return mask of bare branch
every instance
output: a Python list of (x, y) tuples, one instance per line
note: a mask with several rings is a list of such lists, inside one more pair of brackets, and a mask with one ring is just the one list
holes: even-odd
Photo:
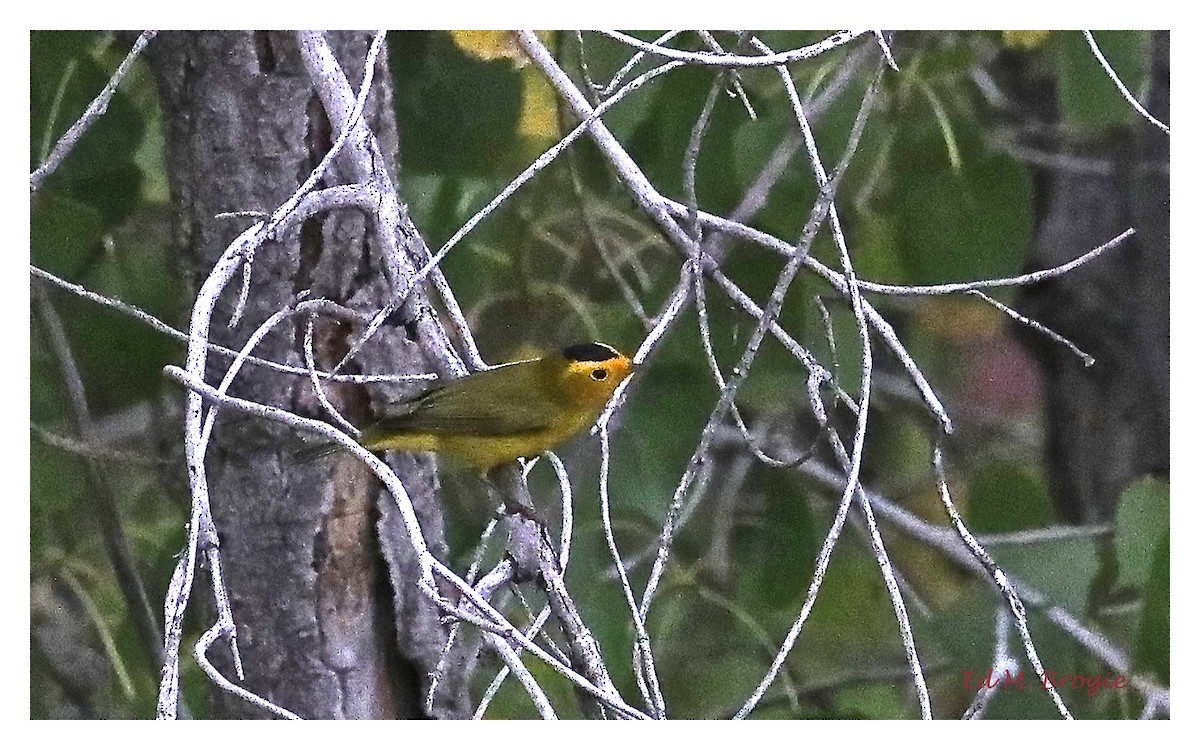
[(1003, 608), (996, 608), (995, 645), (992, 666), (977, 693), (975, 698), (964, 714), (962, 719), (971, 720), (982, 719), (987, 707), (993, 698), (1006, 683), (1010, 676), (1019, 666), (1017, 662), (1009, 653), (1008, 634), (1011, 627), (1011, 620), (1007, 611)]
[[(847, 482), (843, 499), (848, 500), (859, 482), (867, 424), (873, 364), (869, 331), (863, 303), (837, 210), (830, 197), (829, 225), (837, 245), (852, 309), (858, 326), (862, 352), (861, 365), (861, 393), (856, 429), (847, 472)], [(870, 539), (894, 608), (924, 719), (932, 719), (928, 690), (918, 656), (904, 601), (869, 504), (864, 495), (860, 497), (860, 505), (870, 533)], [(810, 156), (819, 187), (824, 191), (830, 179), (821, 162), (811, 128), (803, 111), (799, 96), (789, 71), (783, 66), (778, 68)], [(848, 154), (853, 153), (884, 71), (880, 67), (866, 95), (847, 150)], [(828, 431), (834, 450), (842, 456), (844, 452), (833, 430)], [(770, 48), (754, 39), (755, 47), (768, 54)], [(845, 172), (847, 156), (838, 167), (836, 174)]]
[[(610, 161), (639, 204), (688, 258), (695, 255), (694, 242), (671, 215), (687, 216), (687, 207), (665, 198), (649, 183), (644, 174), (600, 120), (591, 124), (591, 136)], [(519, 43), (530, 58), (547, 76), (578, 116), (586, 118), (593, 111), (586, 99), (532, 32), (522, 31), (517, 33)], [(947, 433), (952, 431), (951, 423), (936, 395), (891, 328), (872, 307), (864, 302), (865, 309), (872, 325), (883, 338), (909, 374), (929, 407)], [(788, 244), (742, 225), (701, 212), (699, 217), (707, 224), (753, 237), (757, 241), (782, 243), (787, 249), (782, 253), (787, 257), (793, 252)], [(844, 294), (848, 293), (844, 278), (806, 255), (804, 263), (827, 279)], [(671, 298), (671, 306), (686, 304), (688, 292), (687, 284), (679, 284)], [(719, 268), (705, 271), (718, 280)], [(600, 420), (610, 418), (613, 409), (611, 405)]]
[[(401, 240), (419, 246), (414, 255), (421, 253), (424, 244), (401, 205), (376, 139), (364, 122), (353, 120), (355, 97), (349, 83), (321, 32), (299, 32), (301, 57), (334, 127), (351, 133), (342, 150), (342, 160), (355, 179), (369, 186), (374, 197), (372, 232), (382, 256), (393, 294), (392, 305), (397, 306), (404, 302), (409, 305), (423, 351), (443, 376), (461, 377), (467, 370), (437, 318), (421, 295), (410, 294), (411, 288), (407, 282), (415, 273), (413, 262), (400, 246)], [(477, 367), (483, 366), (472, 336), (456, 303), (443, 296), (450, 317), (473, 365)], [(352, 353), (366, 342), (364, 336), (352, 346)]]
[(1170, 131), (1169, 127), (1150, 114), (1137, 100), (1122, 82), (1101, 51), (1090, 30), (1083, 30), (1083, 34), (1092, 52), (1106, 73), (1116, 86), (1122, 95), (1135, 111), (1148, 121), (1169, 135)]
[(882, 30), (872, 30), (871, 32), (880, 48), (884, 59), (888, 65), (893, 71), (901, 72), (894, 58), (885, 34)]
[(67, 452), (84, 457), (102, 459), (108, 461), (150, 465), (165, 465), (167, 460), (139, 452), (114, 449), (101, 442), (87, 442), (71, 437), (58, 434), (40, 425), (31, 422), (30, 429), (37, 438), (46, 444)]
[[(624, 79), (648, 54), (645, 50), (638, 50), (616, 73), (599, 95), (605, 99), (613, 93)], [(683, 32), (679, 30), (673, 30), (665, 33), (655, 40), (653, 44), (660, 45), (665, 44)]]
[(665, 700), (662, 695), (654, 662), (650, 639), (645, 627), (645, 618), (637, 603), (613, 534), (608, 483), (610, 456), (608, 431), (604, 426), (600, 430), (601, 455), (600, 486), (601, 518), (605, 539), (617, 573), (634, 626), (636, 639), (634, 650), (635, 662), (635, 671), (641, 675), (643, 686), (643, 696), (649, 706), (653, 707), (655, 718), (666, 718)]
[[(84, 463), (91, 490), (88, 494), (94, 504), (89, 510), (99, 520), (108, 556), (112, 564), (118, 586), (141, 645), (149, 653), (162, 658), (162, 635), (133, 554), (133, 550), (122, 520), (117, 501), (119, 497), (104, 464), (97, 457), (88, 456)], [(66, 393), (72, 422), (82, 444), (89, 446), (99, 441), (90, 408), (83, 379), (61, 319), (45, 288), (35, 285), (31, 294), (51, 349), (58, 363)]]
[(197, 662), (213, 682), (220, 688), (234, 695), (279, 717), (291, 720), (298, 720), (302, 717), (240, 686), (233, 683), (220, 672), (211, 662), (208, 657), (208, 650), (214, 642), (224, 634), (223, 623), (218, 623), (205, 632), (197, 642), (194, 649), (194, 656)]
[(106, 111), (110, 101), (120, 83), (128, 73), (134, 62), (146, 46), (158, 32), (149, 30), (143, 32), (135, 42), (132, 48), (100, 93), (95, 97), (80, 117), (60, 138), (44, 161), (30, 176), (30, 189), (31, 195), (37, 192), (47, 179), (63, 162), (86, 132)]
[(600, 33), (622, 42), (632, 47), (670, 59), (714, 67), (770, 67), (813, 58), (847, 43), (864, 33), (860, 31), (841, 31), (815, 44), (781, 53), (757, 56), (724, 55), (673, 49), (644, 41), (620, 32), (601, 30)]
[[(118, 311), (144, 323), (153, 329), (180, 341), (188, 342), (188, 335), (135, 306), (91, 291), (77, 284), (63, 280), (53, 274), (31, 265), (30, 270), (31, 275), (44, 280), (88, 300)], [(399, 374), (335, 374), (317, 370), (317, 377), (335, 382), (369, 383), (382, 382), (402, 382), (418, 380), (434, 380), (439, 376), (435, 373)], [(301, 376), (308, 376), (308, 369), (284, 364), (252, 356), (245, 356), (245, 363), (268, 368), (280, 372)], [(366, 317), (358, 312), (326, 300), (323, 304), (323, 310), (348, 322), (366, 322)], [(210, 352), (231, 359), (240, 356), (238, 352), (210, 342), (207, 346)]]
[(950, 496), (943, 464), (940, 444), (934, 447), (933, 464), (940, 497), (957, 533), (975, 558), (988, 572), (1005, 597), (1012, 612), (1029, 660), (1063, 718), (1069, 719), (1073, 718), (1052, 682), (1047, 681), (1044, 667), (1033, 643), (1024, 606), (1017, 592), (1010, 583), (1007, 575), (968, 530)]
[[(1036, 588), (1012, 576), (1005, 576), (1006, 581), (1016, 593), (1021, 601), (1036, 609), (1102, 663), (1118, 673), (1131, 674), (1131, 684), (1150, 701), (1166, 707), (1170, 705), (1170, 691), (1144, 676), (1133, 674), (1133, 661), (1103, 635), (1091, 629)], [(922, 519), (876, 492), (868, 492), (871, 504), (881, 516), (901, 531), (931, 548), (937, 550), (968, 572), (991, 584), (996, 584), (994, 577), (973, 553), (956, 532)], [(799, 470), (826, 486), (841, 487), (842, 481), (837, 473), (811, 461)]]
[(860, 280), (857, 284), (863, 291), (882, 294), (906, 296), (930, 296), (969, 292), (989, 288), (995, 288), (1032, 285), (1063, 275), (1099, 257), (1136, 233), (1133, 228), (1129, 228), (1109, 241), (1068, 262), (1055, 267), (1007, 278), (987, 279), (969, 282), (958, 282), (934, 285), (892, 285)]
[(1044, 325), (1021, 314), (988, 295), (975, 289), (967, 293), (978, 297), (1019, 323), (1027, 326), (1066, 347), (1082, 361), (1085, 367), (1089, 367), (1095, 363), (1095, 358), (1083, 351), (1071, 341)]

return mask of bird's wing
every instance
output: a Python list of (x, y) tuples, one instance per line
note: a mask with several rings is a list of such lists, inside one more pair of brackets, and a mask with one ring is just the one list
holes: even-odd
[(446, 435), (511, 436), (534, 432), (548, 428), (558, 414), (558, 408), (551, 400), (541, 397), (535, 377), (512, 377), (516, 373), (506, 372), (509, 368), (535, 366), (536, 362), (515, 364), (479, 373), (434, 389), (404, 405), (404, 410), (381, 420), (370, 428), (372, 432), (423, 432)]

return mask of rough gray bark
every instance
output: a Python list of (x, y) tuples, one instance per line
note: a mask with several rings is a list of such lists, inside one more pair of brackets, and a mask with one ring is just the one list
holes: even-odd
[[(1134, 125), (1082, 143), (1046, 142), (1041, 148), (1083, 157), (1111, 167), (1104, 175), (1035, 166), (1037, 227), (1029, 264), (1038, 269), (1061, 263), (1133, 226), (1138, 234), (1108, 256), (1048, 283), (1023, 289), (1020, 310), (1065, 335), (1096, 358), (1096, 365), (1086, 369), (1065, 349), (1023, 329), (1022, 335), (1040, 362), (1046, 385), (1046, 445), (1051, 495), (1063, 519), (1078, 524), (1112, 521), (1120, 494), (1132, 480), (1147, 473), (1166, 474), (1169, 463), (1169, 136), (1139, 117)], [(1058, 125), (1053, 84), (1027, 70), (1018, 70), (1016, 101), (1034, 115), (1027, 122)], [(1146, 108), (1159, 119), (1169, 122), (1169, 33), (1160, 31), (1152, 36), (1150, 96)]]
[[(418, 593), (411, 549), (397, 521), (392, 500), (361, 465), (341, 457), (299, 465), (293, 455), (303, 444), (285, 429), (227, 411), (219, 416), (207, 456), (212, 503), (249, 689), (306, 718), (396, 718), (422, 716), (422, 695), (446, 634), (428, 600)], [(148, 52), (163, 104), (180, 265), (194, 291), (248, 219), (215, 218), (220, 212), (273, 209), (294, 190), (330, 147), (334, 135), (301, 63), (294, 34), (270, 32), (162, 33)], [(220, 300), (212, 341), (237, 349), (264, 319), (306, 291), (370, 312), (380, 309), (388, 292), (378, 253), (370, 246), (365, 216), (353, 210), (318, 217), (257, 251), (244, 321), (232, 331), (227, 326), (236, 298), (236, 283)], [(323, 416), (307, 379), (258, 368), (246, 368), (230, 393), (318, 418)], [(445, 554), (434, 466), (426, 459), (406, 457), (397, 465), (435, 555)], [(363, 372), (428, 372), (423, 356), (401, 327), (386, 326), (356, 361)], [(395, 159), (397, 139), (384, 53), (365, 115), (386, 158)], [(333, 403), (353, 422), (361, 423), (399, 393), (340, 383), (326, 389)], [(303, 324), (298, 321), (279, 328), (255, 353), (302, 367)], [(361, 80), (369, 33), (330, 33), (330, 44), (354, 86)], [(319, 322), (315, 338), (318, 366), (331, 367), (347, 351), (351, 332), (343, 326)], [(443, 683), (438, 704), (449, 717), (467, 711), (462, 679), (453, 671)], [(260, 717), (263, 713), (220, 691), (214, 692), (213, 716)], [(223, 360), (213, 359), (209, 381), (220, 377)], [(217, 665), (232, 676), (229, 659), (216, 658)]]

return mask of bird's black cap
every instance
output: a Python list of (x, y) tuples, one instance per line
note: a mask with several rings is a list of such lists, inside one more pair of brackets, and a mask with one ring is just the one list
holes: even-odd
[(620, 356), (619, 352), (607, 345), (596, 342), (571, 345), (563, 349), (562, 354), (568, 361), (579, 362), (602, 362)]

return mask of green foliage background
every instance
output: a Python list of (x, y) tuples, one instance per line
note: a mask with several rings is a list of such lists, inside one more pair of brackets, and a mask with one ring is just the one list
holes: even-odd
[[(907, 34), (901, 72), (885, 76), (885, 90), (838, 196), (858, 271), (864, 279), (924, 284), (1020, 273), (1034, 221), (1030, 169), (990, 141), (995, 123), (968, 74), (989, 53), (1024, 54), (1055, 73), (1065, 125), (1083, 134), (1129, 125), (1132, 115), (1078, 34), (1053, 33), (1030, 48), (1005, 49), (999, 32)], [(678, 275), (679, 259), (622, 190), (594, 147), (585, 138), (453, 250), (442, 264), (491, 362), (580, 340), (602, 339), (630, 352), (645, 333), (598, 253), (607, 252), (649, 313), (658, 310)], [(830, 494), (792, 472), (755, 465), (726, 450), (708, 496), (681, 538), (649, 623), (668, 706), (676, 717), (728, 717), (751, 692), (798, 611), (832, 510)], [(526, 127), (547, 114), (535, 71), (508, 57), (486, 59), (445, 32), (401, 32), (388, 39), (400, 134), (400, 188), (430, 246), (436, 248), (556, 138), (556, 131)], [(146, 69), (139, 64), (99, 123), (31, 203), (31, 263), (178, 324), (187, 308), (170, 247), (161, 114)], [(150, 716), (158, 668), (137, 644), (90, 512), (93, 492), (79, 456), (47, 443), (37, 433), (74, 434), (59, 371), (34, 314), (31, 353), (31, 626), (44, 622), (47, 607), (85, 611), (86, 637), (110, 666), (94, 695), (96, 716)], [(1009, 337), (998, 314), (970, 303), (878, 300), (964, 428), (954, 470), (956, 496), (979, 534), (1002, 534), (1054, 524), (1038, 441), (1018, 437), (1041, 429), (1036, 386), (1013, 406), (976, 413), (965, 400), (982, 364), (970, 353)], [(1124, 495), (1114, 536), (994, 546), (999, 562), (1136, 655), (1138, 666), (1169, 684), (1167, 485), (1145, 480)], [(890, 604), (869, 550), (849, 531), (841, 542), (810, 622), (758, 717), (912, 717), (914, 706)], [(629, 553), (654, 543), (665, 508), (717, 395), (690, 312), (655, 357), (615, 434), (611, 488), (619, 545)], [(931, 609), (914, 620), (938, 715), (954, 716), (971, 701), (962, 674), (990, 664), (995, 598), (991, 591), (904, 537), (888, 536), (893, 557)], [(65, 294), (53, 293), (99, 419), (148, 405), (168, 422), (179, 393), (162, 387), (161, 366), (182, 356), (177, 344), (130, 319)], [(720, 95), (698, 164), (699, 205), (716, 214), (730, 213), (794, 122), (775, 72), (754, 70), (740, 76), (757, 116), (752, 120), (736, 97)], [(598, 515), (595, 439), (582, 437), (563, 450), (574, 477), (578, 527), (569, 581), (624, 693), (637, 693), (628, 664), (633, 638), (622, 594), (611, 576)], [(109, 33), (36, 32), (31, 35), (31, 169), (98, 91), (126, 51)], [(606, 121), (655, 185), (668, 196), (682, 196), (683, 152), (712, 80), (712, 72), (685, 68), (659, 79), (614, 109)], [(172, 467), (135, 465), (120, 473), (118, 501), (152, 600), (160, 602), (183, 532), (187, 503)], [(869, 484), (926, 517), (942, 522), (928, 469), (930, 447), (922, 419), (904, 400), (881, 394), (867, 451)], [(853, 317), (825, 285), (801, 277), (781, 315), (782, 324), (824, 360), (837, 362), (843, 387), (859, 388)], [(748, 417), (783, 420), (803, 433), (803, 370), (781, 347), (768, 340), (738, 401)], [(817, 191), (801, 153), (753, 225), (794, 241)], [(454, 563), (465, 569), (482, 526), (475, 480), (449, 468), (444, 475)], [(581, 53), (594, 80), (605, 82), (630, 56), (623, 44), (595, 35), (556, 34), (549, 37), (566, 69), (578, 72)], [(868, 80), (869, 65), (815, 127), (827, 165), (840, 154)], [(766, 299), (781, 262), (761, 249), (734, 245), (724, 268), (754, 299)], [(753, 327), (714, 289), (709, 297), (718, 360), (731, 368)], [(1061, 673), (1106, 671), (1034, 612), (1033, 632), (1050, 667)], [(1147, 75), (1144, 32), (1098, 32), (1098, 41), (1123, 79), (1136, 85)], [(63, 716), (64, 681), (34, 648), (31, 716)], [(1080, 717), (1129, 717), (1139, 710), (1128, 694), (1110, 690), (1094, 698), (1068, 691), (1067, 702)], [(1045, 694), (1002, 691), (989, 717), (1050, 717), (1056, 714)], [(793, 67), (802, 93), (820, 90), (847, 52)], [(532, 717), (529, 701), (510, 680), (489, 716)], [(775, 49), (794, 48), (824, 34), (770, 31), (762, 36)], [(565, 681), (545, 675), (551, 700), (568, 715), (575, 702)], [(831, 352), (813, 298), (820, 293), (829, 305), (838, 349)], [(534, 495), (553, 505), (554, 483), (538, 468)], [(736, 496), (721, 498), (725, 477), (746, 471)], [(837, 266), (833, 244), (823, 233), (814, 253)], [(129, 447), (157, 457), (160, 447), (143, 438)], [(192, 670), (189, 695), (203, 695), (203, 678)], [(1118, 575), (1100, 571), (1113, 558)]]

